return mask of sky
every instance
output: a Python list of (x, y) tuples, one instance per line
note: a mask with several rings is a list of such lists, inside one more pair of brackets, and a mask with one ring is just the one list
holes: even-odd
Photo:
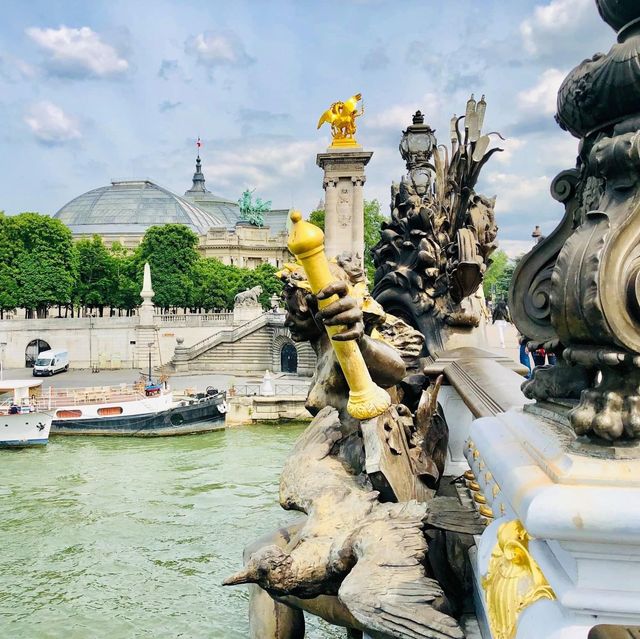
[(389, 211), (389, 188), (406, 170), (398, 152), (400, 137), (416, 109), (421, 109), (442, 143), (447, 141), (451, 114), (463, 114), (469, 94), (487, 95), (486, 131), (499, 131), (506, 139), (503, 153), (496, 154), (485, 167), (477, 191), (497, 198), (496, 210), (501, 247), (513, 255), (529, 248), (534, 224), (550, 233), (562, 216), (562, 207), (549, 196), (549, 186), (556, 173), (574, 166), (578, 142), (554, 122), (556, 91), (569, 70), (598, 51), (608, 51), (616, 37), (599, 18), (594, 0), (153, 0), (29, 0), (3, 0), (0, 11), (0, 207), (10, 214), (29, 210), (52, 214), (72, 198), (117, 178), (147, 177), (181, 195), (191, 184), (198, 136), (202, 141), (203, 169), (208, 190), (235, 201), (247, 187), (277, 208), (295, 207), (310, 213), (322, 197), (322, 173), (314, 160), (330, 143), (329, 128), (316, 129), (318, 118), (334, 102), (362, 92), (366, 114), (358, 120), (358, 142), (374, 154), (367, 168), (366, 199), (378, 198), (385, 213)]

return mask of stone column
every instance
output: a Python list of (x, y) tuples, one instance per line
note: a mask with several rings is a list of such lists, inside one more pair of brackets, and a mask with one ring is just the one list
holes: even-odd
[(326, 212), (330, 210), (335, 211), (337, 207), (337, 179), (323, 179), (323, 185), (325, 192), (325, 247), (334, 246), (336, 242), (336, 238), (335, 236), (336, 230), (335, 226), (327, 223), (327, 216)]
[(154, 320), (154, 306), (152, 300), (154, 296), (154, 292), (152, 287), (150, 266), (147, 261), (144, 266), (143, 281), (143, 287), (140, 294), (143, 300), (143, 301), (139, 308), (140, 326), (153, 326)]
[(366, 178), (363, 176), (352, 178), (353, 188), (353, 204), (354, 216), (361, 211), (358, 223), (354, 223), (352, 227), (352, 242), (356, 256), (362, 267), (364, 256), (364, 208), (363, 185)]
[(372, 156), (372, 152), (365, 151), (360, 147), (335, 148), (329, 147), (326, 153), (317, 154), (317, 164), (324, 170), (325, 208), (325, 247), (328, 257), (334, 257), (344, 252), (351, 253), (357, 262), (362, 266), (364, 250), (363, 185), (365, 180), (364, 169)]
[(139, 322), (135, 334), (136, 339), (135, 356), (135, 365), (145, 371), (148, 365), (148, 357), (150, 351), (153, 368), (161, 364), (161, 359), (157, 334), (157, 327), (155, 323), (153, 299), (154, 295), (152, 284), (150, 267), (147, 261), (144, 266), (143, 287), (140, 295), (143, 301), (138, 309), (139, 315)]

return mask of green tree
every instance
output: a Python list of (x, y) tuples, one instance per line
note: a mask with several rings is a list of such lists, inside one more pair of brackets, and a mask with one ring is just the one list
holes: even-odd
[(483, 285), (485, 296), (490, 297), (495, 300), (508, 297), (509, 290), (514, 271), (522, 256), (513, 259), (509, 258), (504, 251), (498, 249), (491, 257), (491, 263), (484, 276)]
[(116, 306), (119, 283), (116, 276), (117, 270), (116, 260), (113, 255), (105, 246), (100, 236), (94, 235), (92, 239), (81, 239), (75, 245), (79, 263), (76, 293), (76, 299), (82, 306), (97, 307), (102, 318), (104, 306)]
[(311, 212), (309, 218), (309, 222), (315, 225), (324, 231), (325, 223), (325, 210), (319, 209)]
[(114, 264), (114, 279), (116, 283), (116, 292), (113, 301), (111, 305), (120, 311), (124, 310), (128, 316), (132, 314), (134, 309), (141, 303), (140, 292), (142, 285), (142, 279), (139, 275), (137, 268), (136, 256), (132, 254), (118, 242), (114, 242), (110, 250)]
[(269, 309), (271, 305), (270, 300), (273, 294), (280, 295), (282, 288), (282, 284), (275, 274), (278, 269), (270, 264), (263, 263), (254, 269), (241, 269), (241, 275), (239, 284), (233, 294), (234, 295), (243, 290), (246, 290), (258, 285), (262, 287), (262, 293), (258, 298), (264, 309)]
[(374, 281), (375, 267), (373, 263), (372, 252), (373, 247), (380, 241), (381, 225), (385, 219), (380, 210), (380, 204), (377, 199), (369, 201), (365, 200), (364, 205), (364, 234), (365, 250), (364, 261), (368, 279), (371, 284)]
[(238, 292), (260, 285), (263, 291), (259, 298), (264, 309), (270, 308), (270, 298), (274, 293), (279, 295), (282, 289), (281, 281), (275, 276), (277, 269), (272, 265), (264, 263), (254, 269), (242, 268), (225, 264), (214, 258), (205, 258), (199, 260), (194, 269), (194, 307), (208, 310), (219, 309), (232, 309), (235, 296)]
[(193, 306), (194, 290), (194, 268), (200, 258), (197, 250), (198, 236), (184, 224), (166, 224), (162, 226), (153, 226), (148, 229), (136, 253), (136, 259), (140, 282), (145, 262), (149, 262), (152, 273), (155, 304), (166, 309), (173, 307), (187, 308)]
[[(369, 282), (373, 282), (375, 270), (372, 257), (372, 249), (378, 242), (380, 238), (381, 225), (385, 218), (382, 214), (380, 208), (380, 204), (377, 199), (364, 201), (364, 235), (365, 249), (364, 262)], [(309, 221), (320, 228), (324, 231), (325, 221), (325, 210), (315, 210), (310, 214)]]
[(226, 265), (216, 258), (201, 258), (194, 267), (194, 307), (210, 311), (217, 309), (230, 309), (233, 304), (233, 294), (240, 276), (239, 269), (235, 267)]
[(16, 284), (17, 276), (16, 254), (11, 237), (8, 219), (4, 214), (4, 212), (0, 212), (0, 319), (4, 319), (5, 312), (16, 308), (18, 300), (18, 293)]
[(53, 305), (67, 306), (72, 302), (78, 269), (77, 254), (74, 249), (71, 231), (61, 222), (51, 217), (31, 212), (27, 212), (7, 218), (9, 238), (14, 252), (17, 293), (17, 305), (25, 308), (29, 317), (35, 309), (38, 317), (46, 317), (48, 308)]

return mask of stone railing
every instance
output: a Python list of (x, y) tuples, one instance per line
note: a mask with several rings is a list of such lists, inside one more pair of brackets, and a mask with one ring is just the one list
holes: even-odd
[(177, 326), (196, 327), (214, 325), (232, 325), (234, 315), (232, 311), (227, 312), (196, 314), (154, 314), (154, 324), (161, 326), (166, 325)]
[(285, 314), (268, 311), (260, 315), (256, 318), (237, 327), (228, 329), (224, 329), (200, 341), (189, 347), (184, 347), (180, 345), (176, 346), (173, 362), (176, 366), (176, 370), (180, 370), (180, 365), (196, 358), (200, 355), (222, 343), (232, 343), (244, 337), (265, 326), (284, 326)]
[[(271, 396), (278, 396), (301, 397), (306, 399), (309, 388), (309, 384), (299, 383), (275, 383), (273, 386), (273, 392)], [(262, 383), (256, 381), (256, 383), (236, 385), (229, 389), (228, 394), (229, 397), (245, 397), (262, 396)]]

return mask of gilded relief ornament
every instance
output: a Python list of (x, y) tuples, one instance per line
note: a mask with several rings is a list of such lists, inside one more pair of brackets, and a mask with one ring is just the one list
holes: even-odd
[(487, 574), (482, 578), (481, 585), (485, 592), (485, 598), (492, 635), (496, 639), (511, 639), (515, 636), (519, 615), (524, 609), (540, 599), (556, 599), (555, 594), (528, 549), (530, 537), (519, 520), (513, 520), (500, 525), (497, 535), (497, 543), (492, 553)]
[(515, 325), (530, 339), (530, 345), (544, 344), (558, 355), (558, 366), (538, 368), (522, 388), (526, 396), (537, 399), (572, 398), (581, 400), (568, 416), (576, 434), (596, 436), (609, 441), (640, 438), (640, 228), (640, 38), (640, 5), (634, 0), (596, 0), (602, 16), (618, 33), (618, 40), (607, 54), (597, 54), (571, 71), (559, 89), (557, 122), (581, 141), (576, 168), (559, 174), (551, 188), (554, 196), (565, 204), (565, 217), (556, 231), (538, 245), (523, 259), (513, 278), (510, 305)]
[(364, 115), (364, 105), (359, 112), (356, 104), (363, 98), (359, 92), (344, 102), (340, 101), (335, 102), (321, 115), (317, 126), (318, 130), (325, 122), (330, 125), (332, 134), (332, 142), (331, 147), (357, 147), (358, 144), (355, 138), (356, 128), (356, 118)]

